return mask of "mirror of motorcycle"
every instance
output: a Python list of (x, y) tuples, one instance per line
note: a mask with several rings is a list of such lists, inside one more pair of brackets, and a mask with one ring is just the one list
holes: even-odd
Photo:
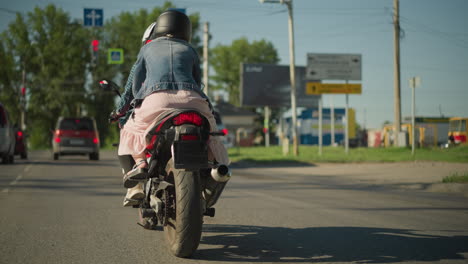
[(120, 94), (118, 85), (112, 81), (106, 79), (102, 79), (104, 80), (99, 81), (99, 86), (105, 91), (112, 91), (116, 93), (120, 98), (121, 96), (121, 94)]

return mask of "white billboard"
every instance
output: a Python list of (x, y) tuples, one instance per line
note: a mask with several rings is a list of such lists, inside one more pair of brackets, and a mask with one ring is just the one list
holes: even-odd
[(306, 79), (311, 80), (350, 80), (361, 81), (361, 64), (362, 56), (359, 54), (334, 54), (312, 53), (308, 53), (307, 58)]

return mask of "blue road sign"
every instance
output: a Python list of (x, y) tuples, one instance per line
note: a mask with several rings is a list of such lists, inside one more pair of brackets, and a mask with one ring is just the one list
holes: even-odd
[(103, 9), (98, 9), (84, 8), (84, 17), (83, 22), (84, 20), (84, 26), (99, 27), (103, 26)]
[(110, 48), (112, 49), (108, 49), (108, 64), (122, 64), (124, 61), (124, 53), (123, 49), (117, 48)]

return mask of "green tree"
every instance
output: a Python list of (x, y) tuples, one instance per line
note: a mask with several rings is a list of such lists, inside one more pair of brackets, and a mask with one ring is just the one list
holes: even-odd
[(49, 144), (51, 135), (47, 132), (53, 128), (58, 116), (76, 113), (84, 102), (83, 98), (85, 94), (84, 86), (85, 80), (86, 64), (89, 60), (88, 32), (77, 21), (73, 21), (67, 13), (53, 5), (48, 5), (44, 9), (36, 8), (25, 16), (17, 14), (16, 19), (2, 35), (3, 56), (11, 63), (3, 66), (1, 72), (7, 76), (3, 84), (3, 88), (13, 90), (9, 92), (17, 95), (22, 82), (22, 71), (26, 72), (26, 85), (28, 89), (28, 106), (29, 126), (33, 129), (31, 143), (35, 146), (45, 146)]
[[(25, 15), (17, 14), (16, 19), (0, 37), (0, 101), (8, 107), (15, 120), (19, 121), (20, 91), (22, 84), (23, 71), (25, 72), (28, 102), (27, 109), (27, 121), (31, 136), (30, 141), (34, 147), (45, 147), (49, 145), (51, 136), (50, 130), (54, 128), (58, 116), (78, 116), (84, 112), (96, 118), (102, 142), (110, 142), (106, 138), (108, 134), (116, 136), (115, 129), (111, 131), (107, 121), (107, 115), (114, 107), (113, 95), (99, 90), (97, 81), (106, 78), (116, 81), (122, 85), (124, 84), (141, 46), (141, 36), (148, 25), (156, 20), (160, 13), (168, 8), (175, 7), (169, 0), (160, 7), (156, 7), (150, 12), (142, 9), (133, 13), (124, 11), (118, 16), (107, 20), (103, 28), (93, 29), (85, 28), (76, 20), (71, 19), (68, 13), (51, 4), (42, 9), (38, 7)], [(125, 56), (124, 65), (107, 65), (107, 48), (123, 48)], [(192, 44), (200, 51), (199, 14), (191, 14), (193, 36)], [(91, 64), (91, 42), (94, 38), (100, 41), (97, 59)]]
[(226, 90), (229, 94), (229, 100), (232, 104), (239, 105), (240, 99), (240, 93), (239, 89), (240, 79), (240, 63), (267, 63), (276, 64), (279, 60), (276, 50), (271, 42), (264, 40), (250, 42), (244, 37), (233, 41), (231, 45), (218, 45), (211, 50), (210, 62), (217, 75), (209, 77), (214, 81), (214, 84), (209, 86), (215, 90), (219, 89)]

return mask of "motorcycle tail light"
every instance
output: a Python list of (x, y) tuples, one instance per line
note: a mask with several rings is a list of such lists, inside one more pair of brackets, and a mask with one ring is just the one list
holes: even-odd
[(17, 133), (17, 137), (20, 138), (23, 136), (23, 132), (22, 131), (18, 131)]
[(180, 125), (190, 123), (190, 124), (194, 124), (198, 126), (201, 126), (203, 121), (201, 116), (199, 114), (192, 112), (188, 112), (190, 113), (183, 113), (173, 118), (173, 124), (177, 126)]
[(220, 131), (223, 133), (225, 134), (223, 135), (228, 135), (228, 130), (225, 128)]
[(198, 140), (198, 136), (196, 135), (181, 135), (181, 140), (186, 141), (193, 141)]

